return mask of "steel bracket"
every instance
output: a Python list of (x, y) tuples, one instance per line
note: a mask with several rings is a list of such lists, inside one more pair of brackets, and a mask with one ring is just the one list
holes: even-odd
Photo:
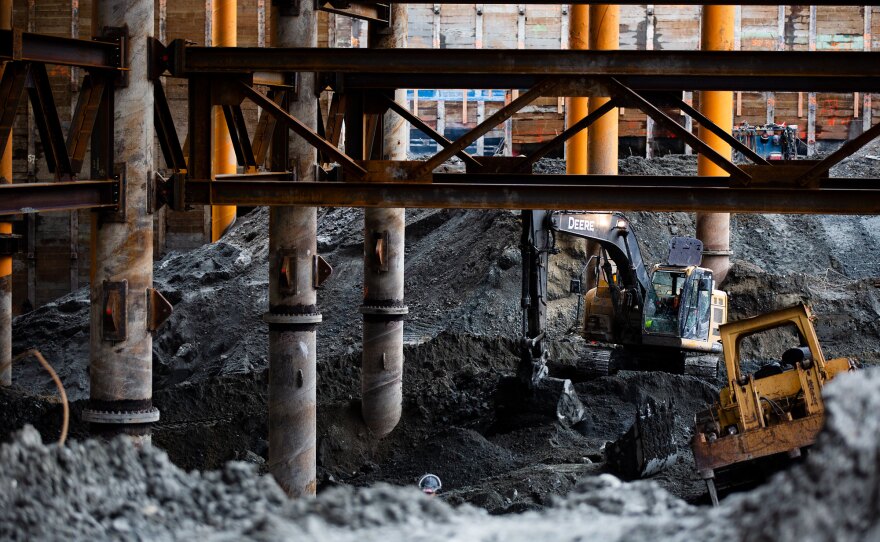
[(333, 271), (332, 267), (324, 258), (319, 255), (315, 255), (313, 258), (313, 284), (316, 289), (321, 287), (331, 276)]
[(100, 41), (106, 41), (118, 44), (118, 56), (114, 59), (116, 65), (121, 69), (117, 72), (116, 85), (117, 88), (124, 88), (128, 86), (128, 51), (127, 42), (129, 37), (128, 28), (124, 26), (122, 27), (110, 27), (108, 26), (103, 28), (101, 35), (98, 39)]
[(349, 17), (368, 21), (382, 26), (382, 32), (390, 27), (390, 4), (382, 3), (340, 0), (315, 0), (315, 9)]
[(104, 223), (124, 223), (126, 219), (125, 190), (126, 180), (126, 165), (124, 162), (114, 164), (115, 173), (112, 178), (118, 182), (113, 186), (112, 200), (116, 207), (97, 211), (99, 214), (99, 220)]
[(120, 281), (104, 281), (102, 285), (102, 303), (101, 307), (102, 337), (104, 341), (113, 342), (118, 342), (126, 340), (127, 334), (126, 324), (127, 318), (127, 280)]
[(151, 332), (156, 332), (170, 317), (173, 311), (173, 307), (169, 301), (157, 290), (153, 288), (146, 289), (147, 296), (148, 316), (147, 329)]

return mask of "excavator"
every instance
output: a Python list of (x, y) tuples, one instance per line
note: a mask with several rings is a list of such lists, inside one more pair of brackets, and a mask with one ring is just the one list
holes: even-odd
[[(628, 218), (620, 212), (595, 212), (527, 210), (522, 212), (521, 254), (522, 260), (522, 308), (521, 357), (517, 377), (499, 382), (496, 405), (500, 414), (542, 411), (555, 416), (564, 424), (575, 426), (583, 419), (584, 411), (570, 380), (549, 376), (547, 334), (548, 272), (551, 255), (557, 253), (556, 235), (568, 235), (596, 242), (601, 249), (598, 257), (588, 259), (582, 272), (572, 279), (570, 291), (583, 297), (584, 313), (578, 330), (585, 339), (606, 344), (608, 348), (590, 348), (589, 359), (582, 360), (592, 375), (608, 374), (610, 367), (694, 373), (715, 377), (721, 348), (719, 328), (727, 319), (727, 294), (715, 289), (712, 271), (701, 266), (703, 244), (698, 239), (679, 237), (672, 238), (667, 261), (648, 270), (642, 257), (638, 241)], [(674, 460), (676, 452), (672, 434), (673, 412), (669, 405), (642, 405), (631, 430), (606, 448), (606, 463), (624, 477), (635, 478), (654, 474)], [(586, 270), (592, 273), (598, 285), (583, 293), (580, 280)]]
[[(557, 253), (556, 235), (567, 235), (594, 241), (602, 248), (598, 257), (588, 259), (582, 272), (571, 281), (571, 291), (582, 296), (584, 311), (580, 333), (588, 340), (608, 344), (607, 348), (589, 349), (590, 359), (584, 360), (594, 375), (607, 374), (614, 354), (616, 368), (706, 373), (714, 378), (721, 349), (719, 328), (727, 318), (727, 294), (716, 289), (711, 270), (701, 267), (702, 243), (697, 239), (680, 237), (672, 238), (667, 262), (647, 269), (629, 219), (620, 212), (595, 212), (522, 210), (521, 256), (522, 262), (522, 314), (521, 357), (517, 377), (501, 379), (496, 391), (496, 408), (500, 416), (539, 412), (555, 416), (561, 423), (576, 427), (586, 414), (570, 380), (549, 376), (547, 329), (548, 269), (551, 255)], [(633, 428), (606, 449), (606, 462), (625, 477), (634, 478), (653, 474), (674, 460), (676, 453), (671, 430), (673, 413), (669, 405), (642, 405)], [(597, 278), (597, 286), (584, 293), (579, 279), (587, 269)]]
[[(707, 373), (714, 377), (721, 348), (719, 328), (727, 319), (727, 294), (716, 289), (711, 269), (699, 267), (702, 257), (702, 244), (697, 238), (673, 237), (666, 263), (655, 265), (649, 274), (642, 257), (638, 241), (627, 217), (620, 212), (522, 211), (522, 348), (521, 379), (535, 383), (547, 374), (546, 321), (549, 256), (558, 252), (555, 241), (556, 235), (568, 235), (593, 241), (601, 247), (600, 255), (587, 262), (584, 268), (598, 276), (598, 285), (585, 293), (581, 292), (579, 276), (572, 279), (571, 291), (583, 295), (584, 311), (580, 333), (587, 340), (623, 346), (623, 354), (615, 362), (622, 367), (679, 372)], [(597, 352), (594, 361), (600, 370), (607, 368), (615, 348)]]

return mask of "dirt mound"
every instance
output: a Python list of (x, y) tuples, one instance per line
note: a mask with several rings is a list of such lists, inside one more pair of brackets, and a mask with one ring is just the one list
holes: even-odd
[(402, 539), (437, 540), (508, 540), (512, 541), (597, 539), (618, 541), (719, 539), (797, 541), (875, 540), (880, 532), (875, 500), (878, 477), (880, 419), (875, 415), (879, 408), (880, 371), (871, 370), (861, 374), (843, 376), (826, 387), (828, 410), (826, 426), (804, 464), (776, 476), (774, 483), (747, 494), (732, 496), (717, 509), (690, 506), (650, 482), (624, 483), (609, 475), (584, 478), (567, 497), (554, 499), (551, 508), (495, 518), (465, 505), (454, 510), (439, 498), (428, 498), (412, 488), (396, 488), (385, 485), (364, 489), (340, 488), (323, 493), (314, 501), (288, 502), (270, 477), (257, 477), (253, 465), (230, 463), (221, 472), (186, 472), (173, 465), (164, 453), (152, 447), (137, 451), (125, 440), (72, 442), (67, 448), (41, 444), (38, 432), (28, 428), (0, 450), (0, 536), (11, 540), (39, 538), (150, 539), (270, 540), (281, 539), (346, 541)]
[[(745, 261), (735, 261), (723, 287), (729, 293), (731, 309), (729, 319), (736, 320), (801, 303), (811, 306), (816, 319), (814, 323), (825, 357), (856, 357), (864, 363), (880, 363), (880, 291), (875, 279), (853, 279), (832, 271), (819, 275), (800, 273), (777, 274)], [(767, 359), (793, 345), (770, 339), (743, 344), (752, 347), (745, 350), (746, 358)]]

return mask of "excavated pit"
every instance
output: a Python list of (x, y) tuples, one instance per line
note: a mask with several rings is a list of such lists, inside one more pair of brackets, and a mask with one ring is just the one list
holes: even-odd
[[(544, 509), (558, 496), (574, 491), (569, 499), (536, 517), (552, 522), (584, 512), (579, 526), (610, 516), (621, 525), (602, 535), (623, 540), (626, 533), (668, 533), (668, 538), (693, 539), (653, 514), (682, 518), (683, 524), (707, 525), (724, 515), (689, 506), (708, 502), (703, 482), (695, 475), (687, 443), (694, 413), (714, 400), (720, 383), (682, 375), (630, 372), (575, 383), (588, 416), (574, 429), (541, 416), (497, 417), (492, 400), (498, 378), (515, 373), (520, 312), (519, 214), (507, 211), (407, 210), (406, 299), (411, 311), (405, 326), (404, 404), (402, 422), (389, 437), (377, 442), (360, 421), (359, 394), (362, 212), (349, 209), (324, 209), (319, 214), (318, 251), (334, 266), (334, 275), (318, 296), (324, 322), (318, 329), (318, 493), (327, 493), (325, 504), (284, 506), (256, 522), (181, 526), (179, 534), (232, 532), (258, 538), (292, 537), (303, 528), (299, 520), (314, 513), (318, 527), (303, 536), (353, 538), (358, 529), (342, 530), (334, 510), (356, 515), (373, 538), (410, 524), (407, 514), (429, 514), (425, 526), (450, 521), (452, 533), (467, 539), (470, 520), (491, 521), (470, 507), (453, 511), (442, 503), (475, 505), (495, 515)], [(226, 469), (217, 474), (188, 474), (202, 481), (233, 468), (233, 480), (226, 482), (272, 492), (253, 473), (263, 472), (266, 453), (266, 381), (267, 330), (260, 317), (267, 307), (267, 211), (259, 209), (243, 217), (223, 240), (187, 253), (170, 253), (155, 265), (155, 285), (175, 306), (174, 315), (154, 340), (154, 400), (163, 415), (154, 432), (154, 443), (169, 454), (166, 461), (154, 451), (145, 452), (160, 470), (185, 475), (167, 462), (186, 470)], [(734, 265), (723, 288), (729, 292), (732, 320), (805, 301), (813, 306), (818, 334), (827, 356), (852, 356), (870, 364), (880, 362), (880, 218), (740, 214), (731, 224)], [(14, 321), (14, 352), (36, 347), (55, 365), (73, 402), (73, 439), (87, 436), (78, 415), (88, 395), (88, 291), (79, 290)], [(630, 428), (638, 405), (649, 399), (674, 405), (679, 458), (671, 467), (645, 482), (621, 486), (612, 478), (594, 476), (604, 472), (602, 447)], [(33, 362), (14, 367), (15, 388), (0, 391), (0, 433), (7, 442), (26, 423), (33, 423), (47, 442), (56, 439), (61, 416), (50, 379)], [(579, 271), (584, 254), (581, 243), (560, 238), (561, 253), (553, 257), (550, 273), (550, 334), (554, 371), (572, 367), (590, 346), (570, 333), (577, 299), (567, 294), (569, 276)], [(628, 213), (649, 265), (664, 258), (669, 237), (694, 234), (693, 214), (681, 213)], [(694, 157), (668, 156), (649, 161), (632, 157), (621, 161), (621, 174), (695, 174)], [(356, 492), (344, 486), (411, 485), (427, 471), (444, 479), (443, 497), (430, 500), (383, 486)], [(859, 155), (838, 166), (846, 176), (880, 175), (880, 164)], [(518, 540), (515, 526), (529, 522), (518, 515), (508, 526), (490, 523)], [(108, 538), (118, 535), (101, 517), (93, 527)], [(14, 446), (43, 450), (30, 433)], [(548, 159), (538, 166), (547, 172), (559, 172), (562, 163)], [(223, 466), (232, 459), (250, 462), (253, 468)], [(751, 353), (756, 359), (773, 344), (758, 344)], [(733, 532), (732, 522), (716, 532)]]

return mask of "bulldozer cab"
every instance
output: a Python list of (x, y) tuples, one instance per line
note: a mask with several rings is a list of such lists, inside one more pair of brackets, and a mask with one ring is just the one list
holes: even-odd
[(652, 288), (648, 291), (643, 316), (643, 329), (646, 334), (674, 336), (691, 341), (714, 342), (718, 336), (718, 326), (722, 323), (725, 316), (726, 306), (718, 292), (713, 289), (714, 283), (711, 270), (697, 266), (679, 267), (656, 266), (652, 278)]
[[(731, 381), (740, 382), (747, 380), (748, 375), (742, 374), (741, 356), (743, 339), (772, 329), (785, 328), (793, 330), (797, 336), (797, 344), (790, 344), (791, 348), (781, 355), (781, 361), (791, 366), (796, 365), (790, 361), (801, 362), (807, 367), (814, 363), (819, 367), (820, 371), (824, 371), (826, 362), (812, 323), (812, 315), (809, 309), (803, 305), (796, 306), (725, 325), (721, 329), (723, 340), (726, 367)], [(801, 352), (801, 359), (795, 359), (797, 352)]]

